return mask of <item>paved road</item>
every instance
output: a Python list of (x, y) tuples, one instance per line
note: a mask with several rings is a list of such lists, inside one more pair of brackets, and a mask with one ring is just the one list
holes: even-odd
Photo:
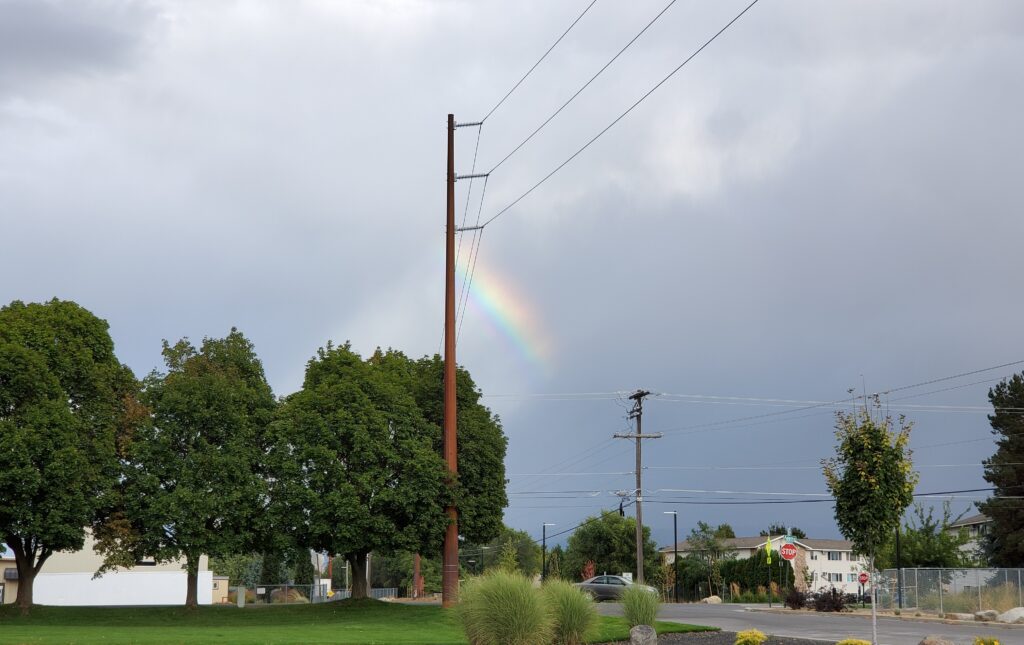
[[(731, 604), (713, 605), (665, 603), (658, 617), (663, 620), (720, 627), (728, 632), (756, 628), (770, 634), (820, 640), (834, 643), (842, 638), (860, 638), (870, 641), (871, 631), (870, 617), (838, 614), (817, 614), (804, 612), (785, 614), (747, 610), (744, 606)], [(878, 628), (880, 645), (918, 645), (924, 636), (931, 634), (941, 635), (960, 645), (970, 645), (977, 635), (993, 635), (1007, 645), (1024, 645), (1024, 629), (1018, 628), (1010, 629), (990, 626), (986, 628), (970, 625), (951, 625), (938, 622), (911, 621), (879, 617)], [(608, 615), (621, 615), (621, 606), (616, 603), (599, 603), (599, 612)]]

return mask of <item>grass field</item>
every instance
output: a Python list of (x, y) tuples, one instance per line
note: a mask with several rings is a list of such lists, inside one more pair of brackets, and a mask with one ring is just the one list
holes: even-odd
[[(435, 606), (414, 606), (363, 600), (310, 605), (252, 607), (241, 610), (235, 607), (204, 607), (192, 611), (172, 607), (148, 608), (37, 607), (26, 617), (9, 605), (0, 608), (0, 644), (74, 644), (79, 645), (112, 644), (250, 644), (357, 643), (450, 644), (466, 642), (452, 613)], [(628, 640), (628, 627), (622, 618), (601, 617), (599, 637), (592, 642)], [(670, 623), (658, 623), (658, 632), (702, 631), (708, 628)]]

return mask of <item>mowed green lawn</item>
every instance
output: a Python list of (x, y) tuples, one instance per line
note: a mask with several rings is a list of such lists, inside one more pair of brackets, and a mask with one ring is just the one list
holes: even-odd
[[(453, 613), (435, 606), (417, 606), (362, 600), (311, 605), (250, 607), (243, 609), (227, 606), (204, 607), (191, 611), (180, 608), (141, 608), (35, 607), (27, 617), (9, 605), (0, 608), (0, 644), (79, 644), (83, 645), (140, 643), (149, 644), (242, 644), (369, 643), (442, 644), (467, 643)], [(628, 640), (628, 626), (622, 618), (601, 617), (599, 636), (593, 642)], [(669, 623), (658, 623), (658, 632), (702, 631), (709, 628)]]

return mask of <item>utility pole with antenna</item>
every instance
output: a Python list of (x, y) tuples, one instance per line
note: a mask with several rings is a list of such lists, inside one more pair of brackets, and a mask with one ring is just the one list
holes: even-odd
[(638, 390), (628, 397), (635, 402), (629, 414), (629, 418), (636, 420), (636, 434), (615, 433), (614, 438), (635, 439), (636, 459), (635, 480), (636, 488), (636, 584), (644, 584), (643, 551), (642, 494), (642, 449), (641, 444), (643, 439), (655, 439), (663, 437), (662, 433), (642, 434), (642, 409), (643, 399), (652, 393), (644, 390)]

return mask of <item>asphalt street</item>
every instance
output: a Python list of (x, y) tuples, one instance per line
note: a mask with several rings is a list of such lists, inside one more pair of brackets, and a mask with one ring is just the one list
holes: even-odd
[[(804, 612), (780, 613), (747, 610), (746, 606), (730, 604), (714, 605), (665, 603), (659, 613), (660, 620), (720, 627), (728, 631), (738, 631), (754, 628), (773, 635), (820, 640), (833, 643), (843, 638), (858, 638), (870, 640), (871, 632), (870, 617), (845, 614), (820, 614)], [(931, 634), (940, 635), (960, 645), (971, 645), (975, 636), (986, 635), (996, 636), (1003, 645), (1024, 645), (1024, 628), (1008, 628), (989, 625), (954, 625), (937, 622), (914, 621), (880, 617), (878, 621), (879, 645), (918, 645), (924, 636)], [(621, 606), (617, 603), (599, 603), (598, 608), (601, 613), (607, 615), (622, 615)]]

